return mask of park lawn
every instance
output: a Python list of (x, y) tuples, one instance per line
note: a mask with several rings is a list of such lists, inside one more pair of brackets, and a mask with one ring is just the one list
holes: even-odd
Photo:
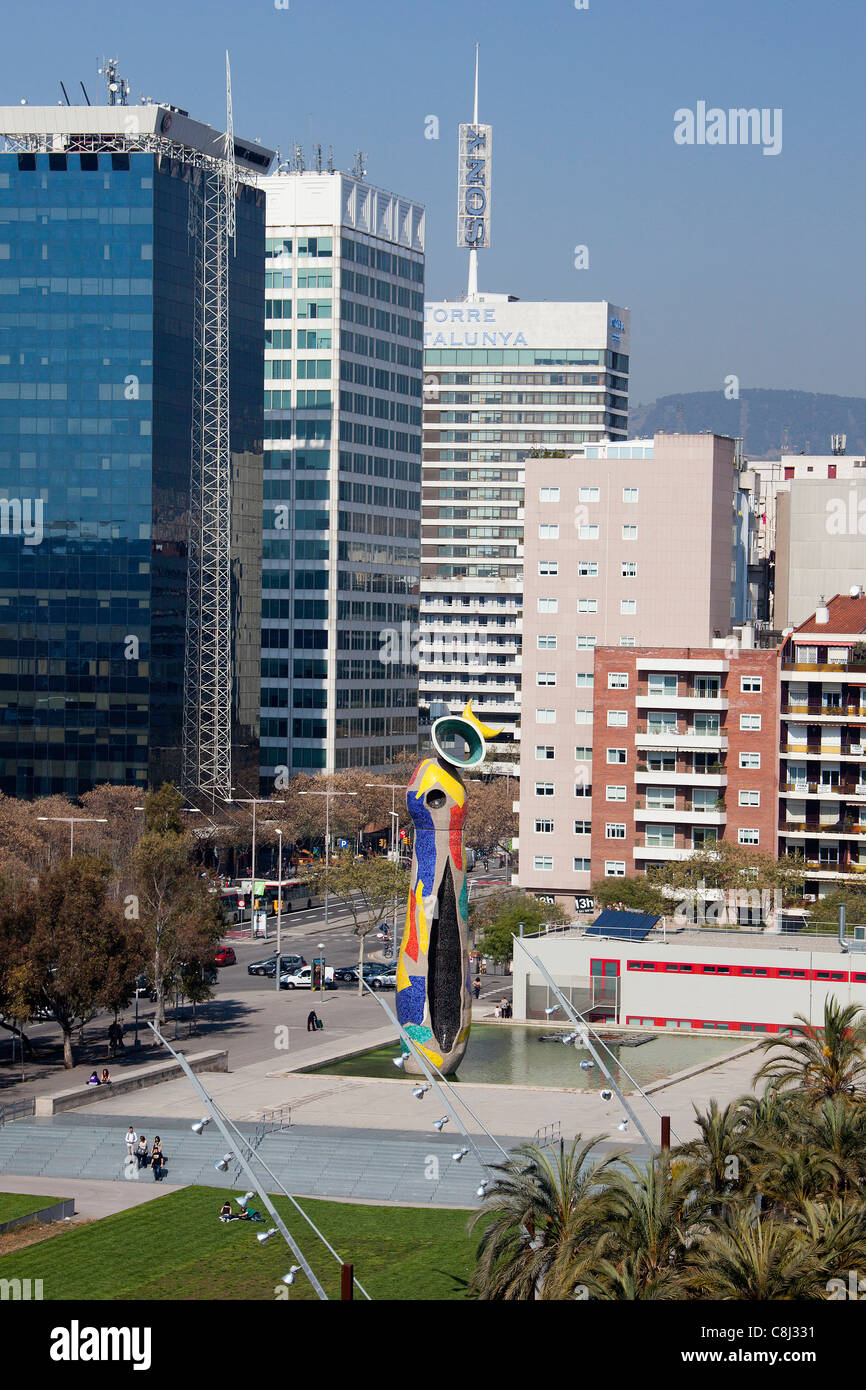
[[(261, 1247), (254, 1237), (270, 1225), (260, 1200), (253, 1203), (266, 1218), (266, 1224), (218, 1221), (226, 1189), (190, 1187), (87, 1225), (68, 1227), (50, 1241), (0, 1257), (0, 1278), (42, 1278), (45, 1299), (164, 1300), (263, 1300), (287, 1294), (290, 1301), (317, 1297), (302, 1271), (288, 1290), (279, 1281), (295, 1262), (280, 1235)], [(468, 1234), (469, 1211), (438, 1208), (381, 1207), (305, 1199), (300, 1202), (344, 1260), (354, 1263), (356, 1276), (375, 1300), (423, 1300), (462, 1299), (473, 1266), (477, 1238)], [(274, 1197), (274, 1203), (330, 1298), (339, 1298), (340, 1267), (285, 1197)]]
[(58, 1203), (62, 1198), (50, 1196), (0, 1192), (0, 1225), (8, 1221), (40, 1210)]

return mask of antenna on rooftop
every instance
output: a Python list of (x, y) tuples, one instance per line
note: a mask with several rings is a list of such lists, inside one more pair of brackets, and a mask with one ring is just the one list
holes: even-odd
[(355, 154), (352, 172), (352, 176), (358, 179), (362, 179), (366, 176), (365, 159), (364, 151), (358, 150)]
[(118, 58), (107, 59), (103, 58), (102, 64), (98, 69), (99, 73), (105, 77), (108, 94), (108, 106), (120, 105), (125, 107), (128, 103), (129, 83), (119, 76)]
[(328, 170), (330, 174), (334, 172), (334, 159), (333, 146), (329, 144)]

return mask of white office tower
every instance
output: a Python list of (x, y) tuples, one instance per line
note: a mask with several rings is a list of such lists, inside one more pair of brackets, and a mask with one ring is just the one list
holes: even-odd
[(422, 358), (425, 213), (422, 206), (341, 173), (294, 169), (263, 179), (267, 203), (261, 770), (264, 784), (303, 771), (383, 767), (417, 748), (417, 673), (410, 640), (418, 621)]
[(466, 298), (425, 305), (421, 605), (421, 641), (419, 649), (419, 701), (422, 723), (442, 705), (456, 712), (470, 699), (483, 722), (503, 727), (503, 744), (519, 735), (523, 548), (524, 459), (535, 452), (574, 453), (578, 445), (627, 438), (629, 346), (629, 312), (608, 302), (522, 302), (513, 295), (478, 292), (478, 252), (490, 246), (492, 129), (478, 122), (478, 65), (476, 48), (474, 122), (459, 127), (457, 244), (470, 252)]

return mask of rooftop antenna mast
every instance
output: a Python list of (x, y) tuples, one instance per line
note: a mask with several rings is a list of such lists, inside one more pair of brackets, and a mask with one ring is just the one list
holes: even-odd
[(99, 74), (104, 76), (107, 88), (109, 106), (119, 105), (124, 106), (128, 105), (129, 83), (119, 76), (118, 58), (107, 59), (103, 58), (102, 64), (98, 69)]
[(230, 386), (229, 373), (229, 242), (236, 248), (236, 202), (238, 178), (235, 156), (229, 56), (226, 52), (226, 129), (222, 157), (214, 157), (190, 193), (189, 226), (195, 243), (196, 267), (189, 537), (183, 709), (183, 788), (209, 796), (212, 804), (231, 796), (231, 704), (232, 686), (230, 594), (231, 524)]
[(476, 42), (475, 60), (473, 123), (459, 125), (458, 156), (458, 246), (469, 249), (469, 265), (467, 299), (471, 301), (478, 299), (478, 250), (490, 246), (490, 186), (492, 139), (492, 128), (488, 125), (481, 125), (478, 120), (479, 46)]

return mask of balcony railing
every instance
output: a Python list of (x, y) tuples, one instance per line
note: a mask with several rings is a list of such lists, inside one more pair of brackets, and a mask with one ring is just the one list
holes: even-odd
[(781, 706), (781, 714), (786, 715), (831, 716), (842, 718), (862, 719), (866, 717), (866, 708), (857, 703), (836, 706), (823, 704), (818, 702), (802, 703), (790, 702)]

